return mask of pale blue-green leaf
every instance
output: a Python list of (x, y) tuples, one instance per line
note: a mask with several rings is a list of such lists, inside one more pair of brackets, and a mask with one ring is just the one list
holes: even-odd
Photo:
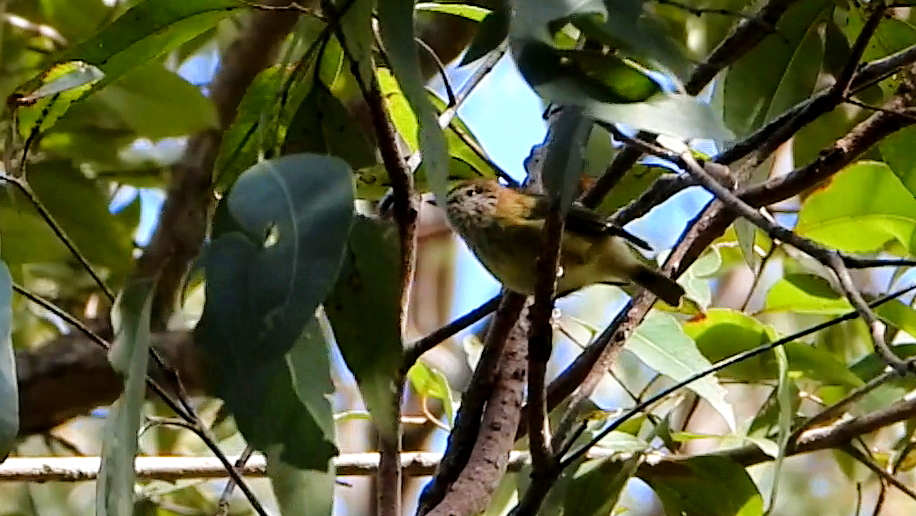
[(133, 514), (135, 473), (134, 462), (137, 451), (137, 441), (141, 420), (141, 412), (146, 392), (146, 377), (150, 339), (150, 315), (154, 283), (148, 279), (129, 282), (112, 307), (112, 322), (115, 338), (109, 353), (109, 360), (112, 366), (123, 378), (124, 390), (109, 412), (103, 433), (100, 469), (96, 486), (96, 515), (127, 516)]
[(12, 448), (19, 429), (19, 403), (18, 388), (15, 359), (11, 340), (12, 320), (12, 280), (6, 265), (0, 260), (0, 463), (5, 458)]
[[(685, 333), (674, 317), (664, 314), (652, 314), (639, 326), (626, 344), (625, 349), (635, 354), (640, 360), (653, 369), (677, 381), (684, 380), (692, 375), (711, 367), (711, 363), (701, 354), (692, 338)], [(708, 402), (718, 412), (733, 431), (736, 425), (733, 407), (726, 399), (727, 392), (714, 375), (709, 375), (691, 383), (688, 387)]]
[(275, 445), (266, 452), (267, 474), (271, 481), (271, 486), (282, 515), (309, 516), (329, 516), (333, 515), (334, 489), (336, 478), (333, 462), (328, 461), (326, 470), (302, 470), (283, 461), (281, 445)]

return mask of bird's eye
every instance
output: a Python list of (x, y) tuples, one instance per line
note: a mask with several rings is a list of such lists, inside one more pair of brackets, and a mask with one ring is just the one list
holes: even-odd
[(466, 192), (466, 196), (468, 197), (472, 197), (474, 194), (475, 193), (471, 190), (467, 190)]

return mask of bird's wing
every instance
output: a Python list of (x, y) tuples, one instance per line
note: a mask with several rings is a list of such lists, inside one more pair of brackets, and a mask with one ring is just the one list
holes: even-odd
[[(610, 222), (599, 214), (578, 203), (574, 203), (570, 208), (567, 215), (566, 226), (568, 230), (585, 235), (609, 235), (618, 236), (645, 250), (651, 251), (652, 249), (647, 242), (627, 231), (623, 228)], [(533, 219), (544, 219), (548, 211), (549, 202), (545, 196), (529, 195), (530, 203), (526, 218)]]

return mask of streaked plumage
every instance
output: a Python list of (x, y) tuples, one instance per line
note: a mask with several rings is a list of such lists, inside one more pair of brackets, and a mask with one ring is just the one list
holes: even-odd
[[(468, 180), (460, 183), (451, 189), (447, 198), (446, 208), (450, 223), (485, 267), (509, 289), (524, 294), (534, 293), (536, 263), (548, 203), (544, 197), (525, 194), (501, 185), (496, 180)], [(560, 262), (563, 271), (558, 283), (558, 292), (570, 292), (594, 283), (634, 282), (648, 289), (670, 304), (677, 305), (684, 291), (678, 284), (638, 260), (627, 242), (649, 249), (645, 242), (622, 229), (608, 223), (595, 213), (575, 204), (567, 217)]]

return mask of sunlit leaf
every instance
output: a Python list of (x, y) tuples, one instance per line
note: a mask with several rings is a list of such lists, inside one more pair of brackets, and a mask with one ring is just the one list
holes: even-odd
[(911, 254), (916, 248), (916, 200), (885, 163), (862, 161), (847, 167), (832, 177), (830, 182), (813, 192), (805, 201), (800, 212), (796, 232), (842, 251), (866, 253), (880, 250), (892, 240)]
[(436, 119), (435, 111), (428, 100), (421, 71), (418, 62), (418, 50), (415, 38), (413, 19), (414, 1), (386, 0), (378, 0), (378, 15), (382, 42), (387, 52), (393, 73), (417, 117), (419, 128), (417, 132), (424, 165), (431, 181), (432, 189), (440, 199), (444, 199), (447, 189), (446, 179), (448, 172), (448, 153), (446, 141)]
[[(700, 352), (692, 338), (686, 334), (672, 316), (660, 314), (652, 314), (637, 329), (627, 343), (625, 349), (632, 352), (651, 368), (677, 381), (683, 380), (692, 375), (709, 368), (711, 364)], [(720, 414), (733, 431), (735, 428), (734, 410), (726, 398), (726, 391), (718, 382), (714, 375), (709, 375), (686, 386), (711, 404), (714, 409)]]

